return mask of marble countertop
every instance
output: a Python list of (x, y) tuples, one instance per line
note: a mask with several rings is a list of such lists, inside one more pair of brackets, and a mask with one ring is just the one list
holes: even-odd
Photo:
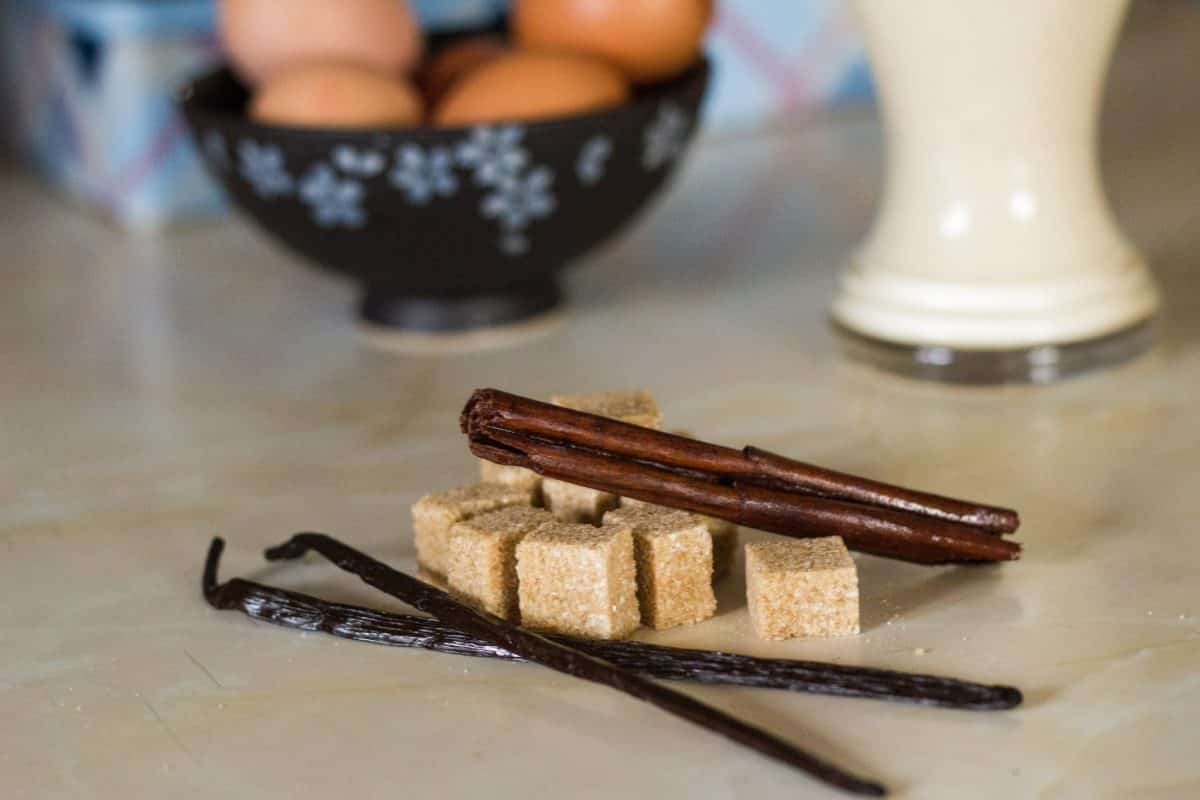
[(979, 390), (910, 383), (845, 363), (824, 318), (837, 269), (869, 220), (880, 173), (880, 132), (870, 115), (843, 117), (753, 137), (703, 142), (672, 190), (636, 230), (572, 275), (572, 315), (554, 333), (511, 350), (432, 358), (386, 356), (360, 349), (353, 334), (350, 287), (299, 266), (242, 223), (232, 222), (148, 240), (124, 237), (62, 206), (10, 171), (0, 176), (0, 237), (5, 253), (0, 299), (0, 782), (9, 798), (628, 797), (833, 797), (814, 782), (617, 694), (536, 668), (356, 644), (278, 629), (206, 607), (199, 596), (200, 563), (212, 534), (230, 541), (223, 571), (343, 600), (398, 607), (321, 563), (266, 567), (260, 550), (302, 528), (330, 531), (404, 568), (413, 564), (409, 504), (427, 490), (471, 481), (474, 467), (456, 427), (457, 410), (473, 387), (493, 385), (531, 394), (642, 386), (658, 394), (670, 424), (728, 444), (753, 443), (840, 469), (1021, 508), (1026, 558), (997, 568), (921, 568), (860, 556), (863, 634), (851, 639), (766, 643), (750, 634), (740, 578), (721, 587), (718, 617), (700, 625), (642, 637), (666, 643), (941, 673), (1022, 686), (1028, 703), (1012, 713), (977, 714), (744, 689), (688, 688), (690, 693), (891, 785), (903, 798), (1174, 798), (1200, 795), (1200, 591), (1194, 490), (1200, 463), (1200, 283), (1192, 275), (1200, 239), (1200, 114), (1176, 97), (1198, 31), (1194, 23), (1176, 46), (1123, 47), (1105, 116), (1105, 172), (1118, 215), (1154, 265), (1168, 299), (1159, 348), (1131, 366), (1054, 386)]

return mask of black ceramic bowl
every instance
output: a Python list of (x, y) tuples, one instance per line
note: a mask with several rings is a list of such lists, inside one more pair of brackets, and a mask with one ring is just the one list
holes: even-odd
[(225, 187), (233, 202), (280, 242), (324, 268), (351, 277), (362, 286), (361, 315), (371, 323), (422, 332), (461, 331), (513, 322), (550, 310), (562, 302), (556, 275), (568, 264), (623, 227), (666, 182), (692, 138), (709, 75), (706, 59), (675, 80), (643, 89), (626, 105), (605, 111), (532, 122), (456, 128), (317, 130), (258, 124), (245, 116), (247, 92), (226, 68), (200, 78), (182, 90), (181, 105), (210, 171)]

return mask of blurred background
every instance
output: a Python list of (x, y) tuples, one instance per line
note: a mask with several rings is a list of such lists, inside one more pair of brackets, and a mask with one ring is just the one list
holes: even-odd
[[(206, 154), (179, 108), (180, 87), (231, 60), (215, 0), (0, 0), (0, 132), (9, 165), (34, 176), (59, 209), (105, 222), (136, 237), (170, 235), (173, 230), (217, 223), (231, 215), (230, 184), (247, 172), (246, 162), (222, 177), (221, 162), (254, 154), (225, 152), (236, 142), (215, 136)], [(702, 204), (704, 218), (727, 220), (734, 236), (723, 235), (721, 246), (783, 269), (790, 250), (804, 245), (830, 274), (844, 266), (880, 198), (882, 145), (874, 104), (871, 69), (849, 3), (838, 0), (723, 0), (713, 5), (694, 0), (712, 11), (700, 34), (712, 68), (698, 120), (682, 126), (714, 146), (733, 140), (756, 142), (743, 150), (708, 151), (707, 160), (727, 159), (727, 168), (744, 176), (725, 205), (702, 199), (710, 182), (695, 177), (700, 189), (671, 195), (677, 221)], [(1116, 65), (1106, 86), (1105, 119), (1122, 119), (1101, 129), (1107, 158), (1153, 160), (1154, 150), (1128, 140), (1151, 126), (1169, 140), (1191, 99), (1184, 79), (1200, 40), (1200, 3), (1184, 0), (1137, 0), (1123, 26)], [(425, 79), (435, 43), (465, 32), (501, 28), (512, 11), (506, 0), (411, 0), (408, 11), (428, 43), (425, 60), (409, 65), (414, 83)], [(366, 283), (377, 264), (333, 264), (347, 239), (335, 240), (333, 258), (311, 243), (297, 242), (300, 217), (270, 223), (249, 193), (231, 199), (293, 252)], [(655, 254), (659, 240), (670, 239), (671, 260), (683, 263), (713, 248), (683, 236), (673, 223), (643, 236), (636, 258)], [(824, 131), (806, 169), (780, 169), (784, 139), (804, 153), (803, 132), (818, 126)], [(298, 29), (273, 31), (268, 24), (238, 41), (236, 50), (267, 53), (274, 38), (295, 39)], [(487, 245), (514, 258), (503, 265), (523, 282), (515, 256), (533, 257), (528, 239), (508, 233)], [(636, 197), (609, 228), (623, 233), (658, 186), (625, 186)], [(560, 241), (553, 257), (573, 263), (612, 231), (589, 233), (571, 247)], [(535, 198), (516, 218), (507, 207), (492, 210), (511, 228), (552, 213)], [(644, 97), (677, 78), (678, 69), (633, 81), (632, 92)], [(764, 223), (775, 205), (797, 202), (794, 227)], [(357, 226), (356, 209), (315, 208), (345, 229)], [(251, 92), (263, 89), (235, 51), (233, 65)], [(271, 144), (256, 162), (270, 171), (271, 159), (296, 156)], [(525, 299), (520, 313), (555, 305), (557, 298)], [(810, 235), (832, 214), (840, 228), (832, 235)], [(324, 190), (362, 193), (361, 185), (334, 182)], [(802, 177), (808, 188), (782, 187), (787, 175)], [(407, 211), (387, 219), (415, 230)], [(441, 110), (427, 97), (427, 125)], [(556, 201), (564, 217), (568, 199), (561, 191)], [(294, 173), (296, 201), (306, 191)], [(374, 315), (386, 321), (395, 310), (386, 307)], [(669, 152), (670, 168), (685, 142)], [(411, 322), (413, 309), (400, 309), (399, 316)], [(291, 123), (280, 116), (255, 121)], [(264, 185), (248, 181), (258, 195)], [(468, 115), (460, 123), (482, 120)]]
[[(226, 212), (224, 196), (206, 174), (174, 105), (174, 92), (190, 78), (223, 61), (215, 0), (3, 0), (3, 132), (7, 145), (51, 187), (123, 227), (146, 231)], [(708, 36), (708, 49), (717, 64), (703, 122), (707, 133), (728, 136), (767, 127), (782, 117), (871, 102), (870, 73), (847, 6), (838, 0), (801, 0), (785, 3), (762, 0), (722, 0)], [(496, 25), (508, 9), (505, 0), (416, 0), (412, 4), (425, 31), (436, 34)]]
[[(57, 190), (126, 228), (146, 230), (226, 212), (222, 194), (206, 175), (174, 105), (173, 92), (189, 78), (223, 60), (217, 29), (215, 0), (2, 0), (3, 32), (0, 131), (5, 146)], [(871, 102), (870, 72), (848, 7), (838, 0), (721, 0), (707, 44), (718, 66), (703, 122), (708, 134), (729, 135), (760, 129), (789, 116)], [(496, 23), (507, 10), (506, 0), (414, 0), (413, 4), (427, 32), (473, 29)], [(1200, 16), (1197, 4), (1184, 0), (1137, 0), (1124, 36), (1150, 47), (1184, 17)], [(1186, 91), (1184, 75), (1177, 76), (1181, 93)], [(1147, 75), (1147, 80), (1164, 81), (1164, 75)]]
[[(174, 103), (174, 92), (189, 79), (225, 60), (217, 28), (216, 0), (0, 0), (0, 147), (34, 171), (52, 188), (124, 228), (153, 231), (177, 222), (219, 216), (228, 210), (222, 194), (205, 172)], [(848, 5), (840, 0), (720, 0), (706, 45), (717, 66), (703, 120), (708, 135), (732, 135), (756, 131), (785, 119), (849, 107), (869, 108), (872, 102), (870, 70)], [(1165, 38), (1181, 39), (1180, 28), (1200, 32), (1200, 5), (1190, 0), (1136, 0), (1124, 31), (1125, 47), (1149, 51)], [(425, 30), (431, 33), (471, 30), (496, 24), (507, 11), (507, 0), (411, 0)], [(1182, 102), (1187, 102), (1185, 77), (1144, 70), (1140, 76), (1120, 76), (1122, 80), (1177, 81)]]

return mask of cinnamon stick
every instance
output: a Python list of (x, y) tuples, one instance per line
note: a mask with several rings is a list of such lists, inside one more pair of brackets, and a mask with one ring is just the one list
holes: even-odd
[[(529, 468), (542, 475), (649, 502), (718, 517), (739, 524), (796, 537), (840, 535), (853, 550), (924, 564), (1011, 560), (1019, 557), (1021, 546), (981, 528), (932, 515), (896, 510), (893, 506), (864, 504), (786, 488), (786, 475), (798, 472), (797, 463), (750, 448), (744, 453), (522, 398), (495, 390), (476, 391), (461, 417), (473, 454), (490, 461)], [(973, 518), (995, 517), (992, 507), (979, 507)], [(859, 484), (853, 491), (867, 492), (867, 487)]]
[(1014, 510), (912, 490), (800, 462), (749, 445), (741, 451), (533, 400), (494, 389), (482, 389), (472, 395), (461, 417), (464, 434), (480, 433), (494, 427), (606, 451), (613, 455), (641, 459), (710, 476), (714, 479), (778, 489), (895, 510), (961, 524), (1001, 534), (1014, 532), (1019, 526), (1019, 515)]

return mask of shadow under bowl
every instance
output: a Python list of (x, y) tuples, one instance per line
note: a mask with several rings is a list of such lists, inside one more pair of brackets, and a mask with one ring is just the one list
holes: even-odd
[(693, 138), (711, 68), (705, 58), (676, 79), (642, 89), (623, 106), (598, 112), (534, 121), (447, 128), (331, 129), (297, 128), (259, 123), (246, 117), (248, 92), (226, 67), (201, 77), (182, 89), (180, 104), (205, 163), (238, 208), (283, 245), (325, 269), (353, 278), (362, 287), (361, 316), (373, 325), (424, 333), (462, 332), (517, 322), (554, 309), (563, 301), (557, 276), (566, 266), (627, 225), (667, 181)]

